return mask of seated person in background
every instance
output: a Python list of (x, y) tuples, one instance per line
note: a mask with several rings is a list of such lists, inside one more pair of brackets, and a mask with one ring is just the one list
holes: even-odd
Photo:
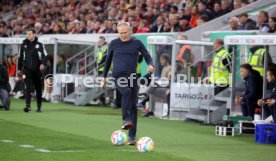
[(269, 69), (267, 71), (267, 80), (269, 84), (269, 87), (272, 91), (272, 93), (270, 97), (265, 99), (259, 99), (258, 101), (258, 105), (260, 106), (264, 106), (264, 118), (268, 118), (271, 114), (274, 122), (275, 124), (276, 122), (276, 68), (274, 67), (269, 67)]
[(8, 111), (10, 107), (10, 104), (9, 93), (11, 90), (9, 83), (9, 78), (8, 73), (5, 67), (1, 64), (0, 65), (0, 97), (3, 107), (4, 110)]
[(8, 65), (9, 63), (8, 67), (9, 65), (8, 71), (9, 77), (15, 77), (16, 75), (16, 57), (15, 56), (12, 56), (8, 57)]
[(244, 64), (240, 66), (240, 72), (241, 78), (243, 78), (244, 79), (246, 84), (246, 88), (245, 92), (243, 96), (238, 96), (235, 101), (237, 104), (241, 104), (241, 108), (243, 116), (249, 116), (253, 118), (254, 118), (255, 108), (259, 107), (258, 106), (257, 102), (262, 96), (262, 87), (263, 81), (258, 71), (252, 69), (252, 66), (248, 64)]
[(25, 96), (25, 85), (23, 80), (23, 76), (22, 73), (18, 73), (18, 78), (17, 76), (15, 86), (14, 88), (12, 92), (13, 92), (14, 98), (18, 99), (20, 98), (24, 98)]
[(160, 63), (162, 67), (161, 78), (161, 79), (163, 78), (168, 79), (169, 74), (171, 70), (170, 60), (170, 56), (167, 54), (162, 54), (160, 57)]
[(61, 54), (57, 56), (56, 65), (57, 63), (56, 68), (57, 68), (56, 71), (57, 69), (56, 73), (65, 73), (66, 72), (66, 68), (65, 55)]
[[(170, 56), (168, 54), (164, 53), (160, 56), (160, 63), (162, 67), (161, 78), (161, 79), (166, 80), (164, 79), (168, 80), (170, 73), (171, 69), (170, 60)], [(149, 87), (149, 91), (148, 92), (149, 94), (153, 94), (163, 99), (166, 95), (167, 88)], [(154, 116), (154, 110), (156, 110), (152, 107), (150, 108), (148, 112), (143, 115), (145, 117)], [(145, 107), (145, 104), (148, 100), (149, 102), (149, 95), (148, 97), (144, 99), (141, 103), (139, 103), (137, 107)]]
[(15, 78), (16, 76), (16, 56), (14, 55), (10, 56), (7, 58), (8, 67), (7, 69), (9, 77), (9, 84), (11, 85), (11, 89), (14, 89), (16, 82)]
[(269, 29), (269, 17), (268, 12), (264, 11), (260, 11), (258, 16), (257, 23), (257, 28), (258, 28), (260, 32), (267, 33)]
[(44, 91), (42, 97), (46, 99), (46, 101), (50, 101), (51, 97), (52, 89), (53, 91), (53, 85), (52, 87), (53, 83), (53, 57), (49, 55), (46, 56), (48, 57), (47, 60), (48, 60), (44, 71), (43, 74), (42, 79), (43, 77)]

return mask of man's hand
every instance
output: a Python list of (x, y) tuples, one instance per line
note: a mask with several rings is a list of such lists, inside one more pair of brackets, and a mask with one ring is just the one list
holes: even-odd
[(148, 73), (152, 74), (154, 71), (154, 67), (151, 65), (149, 65), (147, 71)]
[(102, 78), (104, 79), (100, 82), (100, 87), (103, 88), (105, 87), (106, 83), (106, 78)]
[(267, 101), (269, 107), (270, 105), (270, 107), (276, 104), (274, 103), (276, 102), (275, 99), (270, 99), (268, 100)]
[(22, 70), (18, 70), (18, 75), (23, 75), (23, 71)]
[(40, 67), (40, 71), (43, 71), (45, 69), (45, 65), (43, 64), (41, 64)]
[(171, 77), (171, 72), (169, 72), (168, 75), (168, 80), (171, 80), (172, 76)]
[(242, 100), (242, 98), (243, 97), (240, 96), (236, 97), (235, 102), (237, 104), (241, 104)]
[(186, 70), (188, 68), (188, 64), (186, 63), (185, 62), (183, 66)]
[(257, 103), (259, 107), (260, 106), (264, 106), (265, 104), (265, 100), (261, 99), (259, 99)]

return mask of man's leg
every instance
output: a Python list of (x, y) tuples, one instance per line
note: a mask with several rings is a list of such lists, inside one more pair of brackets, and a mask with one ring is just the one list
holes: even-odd
[[(41, 75), (39, 72), (35, 74), (34, 79), (35, 77), (34, 82), (36, 92), (37, 104), (37, 112), (41, 112), (42, 100), (42, 84), (40, 80), (41, 80)], [(40, 81), (37, 81), (38, 80)]]
[(10, 102), (9, 98), (8, 93), (5, 89), (0, 89), (0, 96), (1, 100), (4, 110), (9, 110)]
[(263, 106), (264, 114), (264, 119), (265, 119), (271, 115), (272, 115), (270, 108), (267, 104)]
[(250, 116), (253, 120), (254, 118), (254, 116), (256, 107), (258, 107), (257, 102), (257, 100), (253, 99), (247, 99), (246, 102), (247, 106), (248, 116)]
[(246, 101), (245, 101), (241, 103), (241, 109), (243, 116), (248, 116), (248, 110), (247, 106)]
[(137, 106), (136, 106), (138, 90), (137, 84), (135, 81), (133, 84), (133, 87), (130, 87), (131, 91), (131, 99), (130, 97), (131, 103), (130, 102), (131, 107), (130, 112), (130, 117), (132, 124), (133, 122), (133, 127), (129, 129), (129, 143), (130, 145), (134, 145), (136, 144), (135, 139), (136, 139), (137, 123)]
[(115, 91), (116, 89), (116, 98), (115, 103), (118, 108), (122, 107), (121, 106), (121, 93), (120, 92), (116, 87)]
[(168, 90), (168, 92), (166, 96), (168, 107), (168, 116), (170, 116), (170, 90)]
[(144, 106), (147, 104), (145, 103), (149, 101), (149, 96), (146, 97), (146, 98), (142, 100), (141, 104)]
[(130, 115), (130, 111), (131, 95), (131, 89), (127, 86), (129, 85), (124, 84), (120, 85), (119, 83), (118, 85), (118, 80), (117, 78), (115, 79), (116, 87), (119, 91), (121, 94), (122, 100), (121, 98), (122, 111), (123, 127), (121, 128), (126, 129), (130, 128), (128, 127), (130, 126), (125, 127), (123, 126), (128, 124), (131, 122)]
[(29, 112), (31, 109), (31, 101), (32, 85), (33, 80), (30, 76), (26, 76), (26, 79), (25, 77), (24, 82), (26, 87), (25, 94), (25, 99), (26, 107), (24, 109), (25, 112)]
[(276, 105), (275, 105), (271, 107), (269, 107), (273, 118), (274, 123), (276, 123)]

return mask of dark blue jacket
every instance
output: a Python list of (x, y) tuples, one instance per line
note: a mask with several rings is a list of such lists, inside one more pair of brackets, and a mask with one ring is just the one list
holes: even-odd
[(105, 78), (107, 75), (112, 62), (113, 66), (112, 71), (112, 73), (114, 77), (116, 77), (122, 74), (127, 74), (136, 73), (136, 70), (139, 57), (139, 53), (141, 53), (141, 56), (146, 59), (147, 64), (152, 65), (153, 65), (153, 63), (152, 59), (147, 50), (140, 40), (139, 40), (135, 38), (131, 38), (129, 41), (125, 42), (121, 41), (118, 37), (118, 39), (112, 40), (108, 49), (103, 75)]
[(271, 99), (276, 99), (276, 81), (269, 83), (268, 86), (271, 91), (271, 96), (268, 98), (266, 99), (273, 98)]
[(262, 98), (263, 81), (263, 80), (258, 71), (254, 70), (252, 70), (251, 72), (250, 70), (249, 76), (245, 78), (246, 85), (246, 89), (244, 95), (241, 97), (243, 97), (243, 101), (247, 99), (252, 99), (254, 100)]
[(9, 79), (8, 73), (5, 67), (1, 64), (0, 65), (0, 89), (4, 89), (8, 91), (9, 93), (11, 89), (10, 90)]

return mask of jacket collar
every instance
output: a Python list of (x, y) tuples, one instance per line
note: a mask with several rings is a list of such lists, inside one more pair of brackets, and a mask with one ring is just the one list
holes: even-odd
[(217, 53), (221, 52), (220, 51), (224, 50), (224, 47), (219, 48), (221, 49), (214, 51)]
[(31, 43), (36, 44), (38, 42), (38, 38), (36, 36), (34, 40), (34, 41), (31, 42), (31, 41), (26, 38), (24, 41), (26, 43)]
[(250, 51), (253, 55), (258, 49), (264, 48), (261, 46), (255, 46), (251, 48), (250, 47)]

